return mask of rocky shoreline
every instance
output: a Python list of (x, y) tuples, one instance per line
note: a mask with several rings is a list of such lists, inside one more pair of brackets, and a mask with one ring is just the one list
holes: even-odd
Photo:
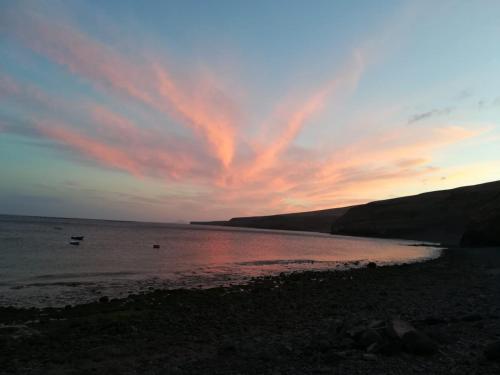
[(421, 263), (381, 267), (372, 264), (367, 268), (344, 271), (305, 272), (257, 279), (246, 285), (200, 290), (158, 290), (121, 299), (102, 298), (100, 302), (63, 308), (30, 309), (0, 308), (0, 373), (5, 374), (496, 374), (500, 373), (500, 248), (464, 249), (447, 249), (441, 258)]

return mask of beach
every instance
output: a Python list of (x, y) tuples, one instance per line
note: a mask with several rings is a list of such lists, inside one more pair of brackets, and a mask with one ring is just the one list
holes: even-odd
[[(306, 272), (254, 279), (250, 284), (207, 289), (154, 290), (122, 299), (102, 298), (100, 302), (62, 308), (26, 309), (0, 308), (0, 351), (1, 373), (12, 374), (419, 374), (496, 374), (500, 372), (500, 364), (485, 357), (485, 351), (489, 345), (500, 340), (500, 254), (497, 248), (470, 249), (446, 249), (440, 258), (419, 263), (336, 271)], [(393, 327), (396, 321), (410, 324), (426, 341), (419, 347), (395, 337)], [(495, 358), (494, 347), (489, 347), (489, 358)]]

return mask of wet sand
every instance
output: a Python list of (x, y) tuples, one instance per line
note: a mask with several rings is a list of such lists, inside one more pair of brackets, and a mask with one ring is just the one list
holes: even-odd
[[(56, 309), (30, 309), (0, 308), (0, 373), (11, 374), (500, 374), (500, 363), (486, 358), (484, 352), (490, 343), (500, 340), (500, 248), (482, 249), (449, 249), (438, 259), (416, 264), (337, 271), (308, 272), (258, 279), (248, 285), (200, 290), (155, 291), (122, 299)], [(416, 334), (399, 337), (394, 325), (401, 321), (412, 325)]]

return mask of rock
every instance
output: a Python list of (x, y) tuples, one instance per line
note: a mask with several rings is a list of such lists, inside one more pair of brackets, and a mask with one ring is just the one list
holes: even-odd
[(375, 351), (384, 355), (390, 356), (399, 354), (402, 350), (402, 347), (400, 342), (395, 340), (389, 340), (379, 347), (372, 348), (372, 350), (377, 350)]
[(410, 353), (418, 355), (431, 355), (436, 353), (438, 349), (437, 344), (426, 335), (419, 331), (410, 331), (404, 334), (402, 338), (403, 345), (405, 350)]
[(491, 343), (485, 348), (484, 353), (486, 358), (490, 360), (500, 362), (500, 340), (496, 342)]
[(366, 348), (366, 352), (369, 353), (378, 353), (382, 352), (382, 351), (385, 346), (385, 344), (381, 344), (380, 342), (374, 342)]
[(101, 296), (103, 297), (99, 298), (99, 302), (102, 303), (107, 303), (109, 302), (109, 298), (106, 296)]
[(438, 348), (437, 344), (425, 334), (419, 331), (409, 323), (400, 319), (393, 319), (389, 327), (389, 332), (392, 336), (401, 340), (404, 350), (412, 354), (421, 355), (431, 355), (437, 352)]
[(367, 264), (367, 268), (371, 269), (375, 269), (377, 266), (378, 265), (374, 262), (370, 262)]
[(462, 316), (462, 321), (469, 322), (476, 322), (482, 320), (482, 316), (479, 314), (470, 314), (463, 317)]
[(339, 348), (348, 349), (353, 347), (355, 343), (353, 339), (349, 337), (343, 337), (338, 341), (336, 346)]
[(396, 338), (402, 339), (402, 338), (407, 332), (414, 331), (415, 329), (411, 324), (407, 322), (400, 319), (393, 319), (390, 323), (388, 327), (388, 333), (392, 336)]
[(367, 348), (373, 344), (377, 343), (379, 344), (383, 343), (384, 339), (383, 338), (376, 330), (372, 329), (368, 329), (363, 332), (359, 338), (358, 343), (361, 347), (366, 348)]
[(18, 325), (0, 325), (0, 337), (7, 337), (15, 339), (31, 336), (39, 336), (41, 332), (28, 326), (24, 324), (20, 324)]
[(349, 336), (355, 340), (359, 340), (365, 331), (366, 330), (365, 327), (357, 327), (347, 330), (346, 332)]
[(437, 325), (446, 323), (446, 320), (438, 317), (430, 316), (423, 320), (423, 324), (424, 323), (428, 325)]
[(376, 329), (382, 328), (385, 327), (386, 323), (384, 320), (374, 320), (369, 323), (369, 328)]

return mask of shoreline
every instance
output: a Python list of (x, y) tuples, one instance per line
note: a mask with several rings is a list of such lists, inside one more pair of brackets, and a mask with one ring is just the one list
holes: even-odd
[[(443, 250), (440, 257), (415, 263), (338, 271), (307, 271), (255, 279), (249, 284), (205, 289), (156, 290), (143, 294), (70, 307), (37, 309), (0, 308), (0, 347), (4, 348), (0, 357), (4, 374), (87, 373), (117, 373), (124, 374), (151, 373), (194, 374), (198, 373), (243, 374), (313, 374), (458, 373), (500, 374), (500, 364), (483, 357), (487, 344), (500, 340), (500, 248), (470, 249), (451, 248)], [(413, 325), (436, 345), (435, 353), (424, 356), (413, 353), (404, 347), (395, 347), (390, 350), (370, 350), (359, 338), (374, 330), (384, 341), (392, 341), (386, 333), (396, 317)]]
[[(350, 254), (349, 259), (342, 259), (342, 255), (336, 260), (296, 257), (298, 258), (278, 258), (237, 261), (204, 266), (194, 265), (192, 269), (188, 268), (169, 274), (138, 272), (123, 270), (99, 272), (67, 273), (46, 273), (28, 278), (5, 280), (0, 287), (0, 307), (31, 308), (43, 308), (47, 307), (62, 308), (69, 304), (73, 306), (95, 302), (105, 295), (110, 299), (118, 298), (122, 299), (131, 294), (138, 294), (158, 289), (162, 290), (189, 289), (205, 289), (247, 284), (260, 277), (272, 277), (284, 273), (315, 271), (341, 271), (351, 268), (362, 268), (372, 261), (380, 265), (393, 265), (426, 261), (440, 256), (444, 247), (438, 244), (404, 240), (389, 240), (387, 244), (401, 247), (398, 255), (378, 256), (369, 251), (361, 254)], [(370, 244), (377, 244), (377, 239), (342, 236), (323, 235), (329, 239), (345, 241), (353, 240), (359, 242), (357, 248), (363, 249), (365, 240)], [(426, 249), (415, 250), (418, 247)], [(310, 236), (315, 234), (305, 233)]]

